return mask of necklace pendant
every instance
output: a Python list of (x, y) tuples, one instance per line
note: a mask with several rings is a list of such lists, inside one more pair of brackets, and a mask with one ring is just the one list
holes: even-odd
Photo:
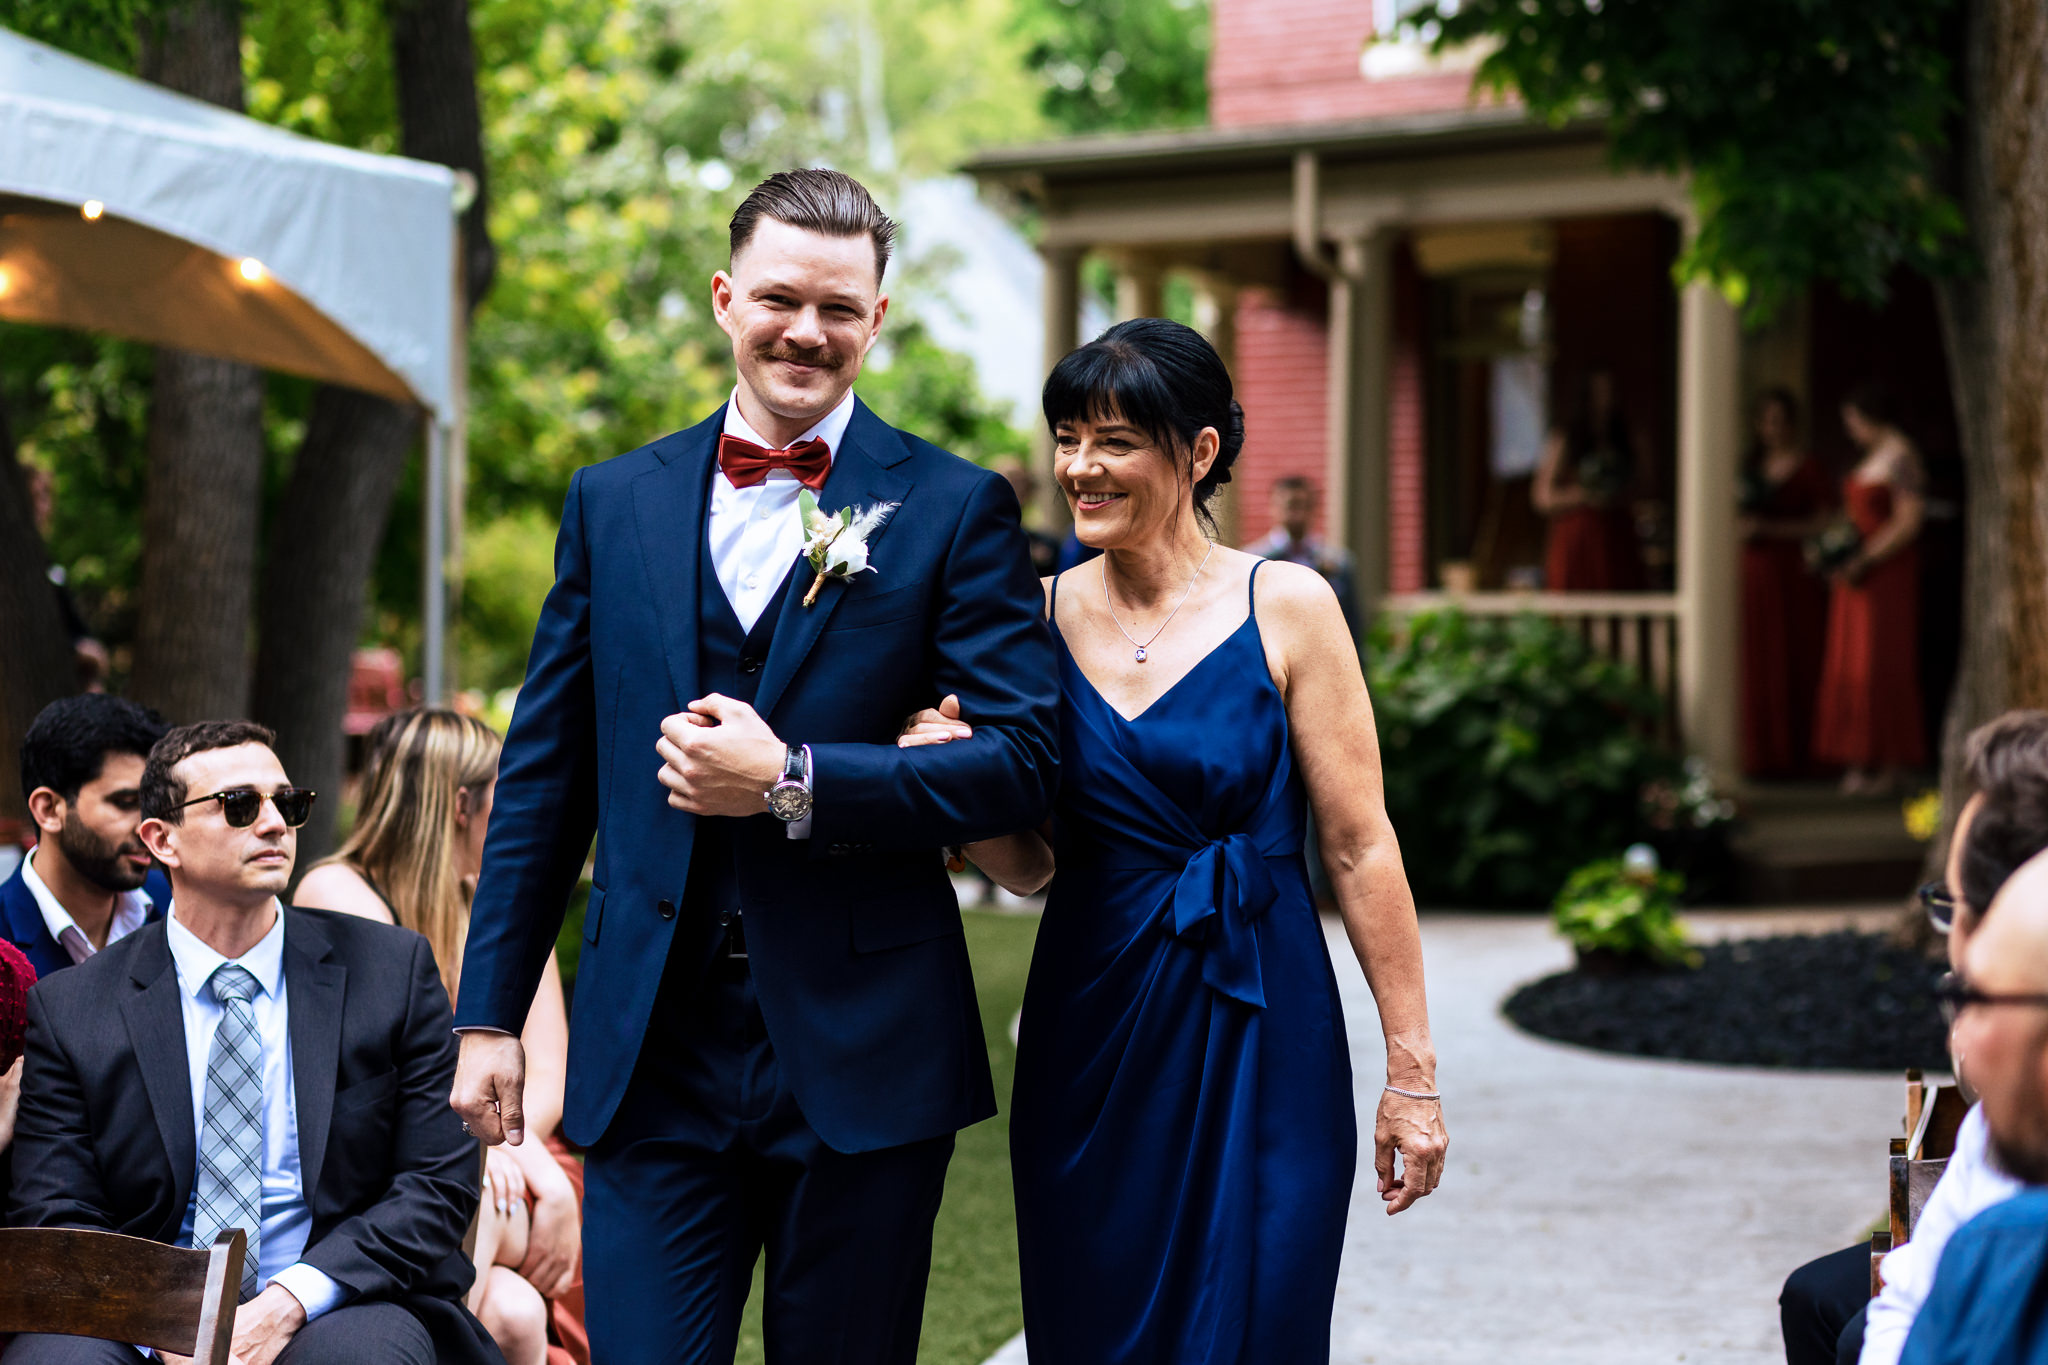
[(1140, 646), (1135, 649), (1134, 653), (1135, 661), (1141, 664), (1147, 661), (1147, 651), (1145, 647)]

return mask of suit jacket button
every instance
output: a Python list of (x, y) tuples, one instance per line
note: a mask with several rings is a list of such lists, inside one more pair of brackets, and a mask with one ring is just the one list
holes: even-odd
[(738, 665), (739, 671), (744, 675), (755, 675), (762, 669), (762, 663), (760, 659), (749, 656), (741, 659)]
[(676, 912), (674, 904), (669, 899), (663, 899), (658, 902), (657, 909), (660, 918), (665, 921), (674, 919)]

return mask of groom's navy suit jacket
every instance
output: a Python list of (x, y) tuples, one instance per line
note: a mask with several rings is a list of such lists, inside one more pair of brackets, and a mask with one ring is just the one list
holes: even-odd
[[(868, 1151), (945, 1134), (994, 1114), (992, 1086), (958, 908), (939, 849), (1040, 824), (1049, 808), (1057, 774), (1057, 675), (1039, 586), (1007, 481), (886, 424), (859, 403), (818, 500), (827, 511), (888, 501), (902, 504), (870, 540), (872, 573), (831, 585), (807, 608), (808, 567), (791, 575), (753, 703), (784, 742), (812, 746), (816, 800), (811, 838), (793, 841), (770, 814), (727, 820), (753, 978), (772, 1048), (807, 1122), (833, 1149)], [(503, 758), (459, 991), (457, 1025), (519, 1030), (594, 833), (596, 858), (574, 995), (564, 1128), (571, 1141), (593, 1146), (608, 1129), (643, 1049), (679, 1045), (647, 1026), (666, 969), (703, 973), (717, 947), (718, 925), (685, 897), (701, 818), (670, 808), (658, 779), (660, 722), (701, 696), (698, 611), (706, 511), (723, 408), (702, 424), (576, 474), (569, 486), (556, 553), (556, 582), (545, 603)], [(904, 750), (893, 745), (907, 715), (954, 692), (976, 728), (968, 741)]]

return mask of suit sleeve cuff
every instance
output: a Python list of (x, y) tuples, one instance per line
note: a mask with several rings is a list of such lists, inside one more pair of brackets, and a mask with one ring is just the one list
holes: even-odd
[(305, 1310), (307, 1322), (312, 1322), (342, 1304), (348, 1296), (348, 1291), (324, 1272), (305, 1262), (298, 1262), (281, 1270), (272, 1278), (271, 1283), (282, 1286), (296, 1298)]

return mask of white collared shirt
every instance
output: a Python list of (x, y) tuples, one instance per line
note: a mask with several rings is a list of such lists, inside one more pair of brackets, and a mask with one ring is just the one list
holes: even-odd
[[(263, 1105), (263, 1157), (258, 1288), (274, 1282), (284, 1285), (303, 1306), (309, 1322), (341, 1304), (348, 1292), (324, 1272), (299, 1260), (311, 1232), (312, 1216), (303, 1189), (283, 959), (284, 917), (282, 907), (273, 899), (274, 922), (265, 936), (236, 962), (253, 974), (261, 989), (251, 1002), (262, 1049)], [(225, 1011), (207, 986), (215, 970), (228, 961), (179, 922), (175, 904), (166, 920), (168, 945), (177, 973), (193, 1103), (195, 1152), (202, 1147), (206, 1077), (214, 1036)], [(196, 1190), (185, 1214), (178, 1242), (189, 1245), (194, 1230), (196, 1207)]]
[[(803, 533), (798, 514), (798, 497), (804, 486), (787, 469), (774, 469), (760, 483), (744, 488), (735, 487), (722, 472), (713, 473), (706, 527), (707, 545), (719, 581), (744, 630), (751, 630), (770, 603), (802, 549)], [(851, 389), (835, 407), (787, 448), (815, 438), (825, 441), (835, 461), (853, 415), (855, 399)], [(740, 413), (736, 388), (725, 410), (723, 433), (769, 449), (777, 448), (755, 431)]]
[[(48, 932), (69, 955), (74, 965), (81, 963), (98, 951), (35, 870), (32, 850), (23, 863), (22, 878), (36, 902)], [(145, 922), (154, 901), (146, 892), (139, 889), (118, 893), (106, 936), (108, 945), (139, 929)]]

